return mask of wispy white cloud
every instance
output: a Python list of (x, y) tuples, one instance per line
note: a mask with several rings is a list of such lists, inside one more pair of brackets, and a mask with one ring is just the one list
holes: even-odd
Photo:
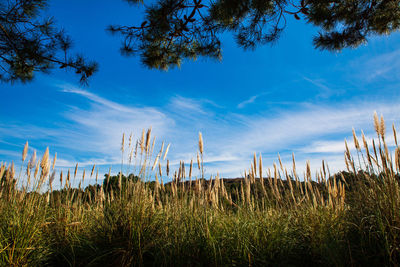
[(303, 76), (303, 79), (318, 88), (319, 91), (315, 98), (319, 98), (326, 99), (328, 98), (335, 95), (339, 95), (343, 93), (343, 90), (340, 90), (336, 88), (331, 88), (330, 86), (326, 85), (327, 82), (322, 79), (312, 79), (308, 77)]
[(247, 105), (253, 103), (254, 103), (254, 102), (259, 96), (260, 95), (255, 95), (253, 96), (252, 96), (248, 99), (242, 102), (237, 105), (237, 108), (243, 108)]
[(350, 63), (349, 65), (353, 72), (351, 73), (352, 77), (357, 77), (358, 79), (368, 83), (374, 82), (378, 82), (384, 80), (397, 80), (400, 78), (400, 74), (395, 70), (398, 70), (400, 66), (400, 48), (395, 50), (372, 57), (368, 55), (361, 59), (359, 58)]
[[(311, 104), (299, 106), (295, 109), (272, 113), (260, 111), (257, 115), (246, 115), (232, 112), (219, 114), (204, 100), (174, 96), (162, 107), (127, 105), (110, 100), (88, 91), (71, 87), (63, 86), (62, 93), (75, 94), (90, 102), (84, 107), (69, 107), (62, 114), (64, 123), (55, 128), (45, 128), (33, 125), (15, 125), (10, 127), (0, 124), (0, 138), (11, 134), (24, 139), (29, 136), (38, 138), (38, 132), (41, 141), (54, 142), (55, 149), (61, 148), (57, 165), (62, 168), (71, 167), (77, 162), (83, 167), (95, 163), (99, 165), (117, 165), (121, 160), (120, 144), (122, 133), (129, 134), (133, 129), (136, 138), (140, 135), (141, 130), (151, 126), (159, 144), (164, 140), (172, 143), (169, 155), (172, 165), (182, 160), (187, 163), (196, 158), (198, 132), (202, 131), (204, 140), (206, 169), (209, 174), (218, 172), (225, 177), (236, 177), (241, 175), (248, 166), (254, 152), (262, 153), (264, 159), (264, 166), (272, 166), (277, 153), (280, 153), (284, 162), (289, 164), (292, 151), (296, 152), (296, 159), (302, 163), (309, 159), (316, 169), (322, 159), (327, 160), (333, 170), (344, 168), (343, 157), (344, 144), (342, 140), (346, 137), (351, 145), (351, 130), (353, 126), (358, 133), (363, 128), (367, 134), (373, 132), (372, 117), (374, 110), (384, 115), (388, 124), (399, 121), (400, 108), (399, 101), (395, 99), (390, 102), (353, 102), (341, 103), (340, 105), (322, 106)], [(23, 134), (17, 129), (22, 129)]]

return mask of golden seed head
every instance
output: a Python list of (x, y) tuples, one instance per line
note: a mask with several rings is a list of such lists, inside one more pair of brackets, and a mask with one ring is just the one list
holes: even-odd
[(92, 177), (93, 173), (94, 173), (95, 165), (96, 164), (94, 164), (91, 171), (90, 177)]
[(161, 163), (160, 160), (158, 164), (159, 172), (159, 176), (162, 177), (162, 172)]
[(35, 167), (34, 175), (35, 179), (37, 175), (39, 170), (40, 164), (40, 163), (38, 160)]
[(203, 153), (203, 141), (202, 134), (203, 133), (199, 132), (199, 150), (202, 155)]
[(192, 171), (193, 163), (193, 159), (191, 159), (189, 173), (189, 178), (193, 177), (192, 176)]
[(163, 160), (165, 160), (169, 150), (170, 146), (170, 144), (168, 144), (165, 150), (165, 151), (164, 155)]
[(78, 168), (78, 162), (75, 167), (74, 174), (74, 179), (76, 177)]
[(152, 172), (154, 170), (158, 162), (160, 155), (157, 155), (157, 156), (152, 167)]
[(57, 153), (55, 153), (53, 161), (52, 168), (54, 170), (57, 158)]
[(49, 148), (47, 147), (41, 161), (40, 165), (42, 169), (44, 169), (48, 166), (49, 156)]
[(358, 151), (362, 151), (361, 150), (356, 134), (354, 128), (352, 130), (353, 135), (353, 139), (355, 147)]
[(375, 110), (374, 115), (374, 124), (375, 130), (378, 136), (379, 136), (381, 131), (380, 130), (380, 125), (378, 116)]
[(22, 161), (24, 162), (26, 158), (28, 151), (28, 141), (27, 141), (24, 147), (22, 154)]
[(13, 160), (10, 168), (11, 179), (12, 178), (16, 177), (15, 176), (15, 171), (14, 164)]
[(169, 165), (169, 160), (167, 160), (166, 171), (167, 176), (169, 176), (169, 170), (170, 172)]
[(380, 134), (382, 137), (383, 139), (385, 136), (386, 129), (384, 119), (382, 115), (381, 114), (380, 127)]
[(146, 135), (146, 140), (145, 149), (148, 153), (150, 146), (151, 132), (152, 128), (150, 127), (147, 132)]
[(256, 154), (254, 151), (253, 160), (253, 164), (252, 169), (255, 170), (257, 169), (257, 159)]
[(141, 153), (143, 153), (144, 149), (144, 145), (145, 139), (144, 141), (145, 137), (145, 131), (143, 128), (142, 132), (142, 136), (140, 141), (140, 145)]

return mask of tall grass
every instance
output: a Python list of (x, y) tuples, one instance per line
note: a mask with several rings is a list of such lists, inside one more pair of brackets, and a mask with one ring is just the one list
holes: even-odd
[[(51, 162), (47, 148), (41, 159), (37, 159), (35, 154), (27, 161), (28, 142), (24, 147), (22, 155), (22, 170), (16, 175), (13, 163), (0, 165), (0, 266), (181, 266), (218, 266), (222, 265), (241, 266), (334, 265), (395, 265), (399, 264), (400, 234), (400, 191), (399, 187), (400, 155), (395, 127), (392, 128), (395, 140), (395, 150), (393, 156), (387, 147), (385, 123), (375, 115), (374, 120), (377, 137), (370, 145), (362, 133), (362, 147), (353, 129), (353, 137), (357, 156), (353, 156), (346, 142), (345, 163), (349, 171), (331, 175), (325, 162), (314, 176), (308, 162), (303, 178), (297, 174), (295, 158), (290, 170), (284, 167), (280, 158), (271, 170), (264, 169), (261, 156), (254, 155), (250, 168), (240, 180), (221, 179), (218, 175), (206, 180), (203, 160), (204, 146), (201, 133), (199, 137), (199, 152), (197, 158), (188, 165), (181, 161), (177, 170), (171, 171), (167, 157), (169, 146), (162, 144), (159, 150), (155, 148), (155, 138), (151, 138), (151, 129), (143, 132), (137, 143), (123, 135), (121, 146), (122, 159), (120, 173), (115, 178), (108, 174), (103, 183), (82, 188), (85, 176), (89, 176), (84, 170), (81, 179), (77, 178), (78, 164), (72, 172), (60, 173), (59, 189), (54, 187), (56, 155)], [(90, 171), (90, 177), (95, 176), (95, 165)], [(128, 176), (129, 170), (133, 170), (133, 175)], [(125, 167), (128, 175), (122, 175)], [(163, 183), (164, 179), (172, 182)]]

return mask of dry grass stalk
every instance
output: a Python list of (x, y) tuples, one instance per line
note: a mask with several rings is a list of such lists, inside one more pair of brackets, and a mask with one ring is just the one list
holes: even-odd
[(49, 151), (48, 147), (47, 147), (41, 161), (40, 166), (43, 170), (44, 169), (48, 166), (49, 156)]
[(200, 157), (198, 152), (197, 154), (197, 162), (198, 168), (200, 171)]
[(34, 176), (35, 180), (36, 178), (37, 177), (40, 165), (40, 163), (38, 160), (35, 167)]
[(283, 171), (284, 170), (280, 155), (278, 152), (278, 158), (281, 170)]
[(84, 182), (85, 176), (85, 168), (83, 171), (82, 178), (82, 182)]
[(150, 144), (151, 134), (152, 128), (150, 127), (147, 131), (146, 136), (145, 149), (146, 153), (148, 153), (150, 148)]
[(160, 155), (159, 153), (156, 157), (152, 167), (152, 172), (154, 170), (157, 165), (158, 162), (160, 157)]
[(169, 177), (170, 168), (169, 167), (169, 160), (167, 160), (166, 171), (167, 177)]
[(379, 138), (381, 132), (380, 128), (380, 124), (378, 115), (377, 114), (375, 110), (374, 115), (374, 127), (376, 132)]
[(0, 177), (4, 177), (3, 176), (5, 172), (6, 168), (5, 164), (2, 163), (0, 169)]
[(392, 125), (392, 127), (393, 133), (396, 146), (398, 146), (397, 138), (397, 134), (394, 122)]
[(52, 170), (54, 170), (57, 158), (57, 153), (55, 153), (52, 165)]
[(307, 160), (306, 165), (306, 175), (307, 181), (310, 181), (311, 179), (311, 169), (309, 160)]
[(293, 174), (296, 178), (297, 177), (296, 168), (295, 157), (293, 152), (292, 154), (292, 168)]
[(366, 152), (367, 160), (370, 166), (371, 167), (372, 167), (371, 156), (369, 152), (369, 148), (364, 134), (362, 130), (362, 136), (364, 147)]
[(91, 176), (92, 178), (95, 168), (96, 165), (94, 164), (91, 170), (90, 178)]
[(74, 174), (74, 180), (76, 178), (78, 167), (78, 162), (75, 167)]
[(191, 180), (192, 175), (193, 163), (193, 159), (191, 159), (189, 171), (189, 177)]
[(257, 159), (255, 151), (253, 157), (253, 162), (252, 166), (251, 170), (252, 169), (253, 176), (255, 176), (255, 170), (257, 170)]
[(202, 134), (203, 133), (199, 132), (199, 140), (198, 144), (200, 153), (203, 154), (203, 141)]
[(164, 155), (163, 160), (165, 160), (169, 150), (170, 146), (170, 144), (168, 144), (166, 150), (165, 148), (165, 152)]
[(145, 135), (145, 131), (143, 128), (142, 133), (142, 135), (140, 140), (140, 144), (141, 154), (143, 154), (144, 150)]
[(262, 160), (262, 156), (260, 152), (259, 161), (259, 173), (260, 181), (262, 184), (263, 186), (263, 171)]
[(27, 156), (28, 150), (28, 145), (29, 147), (28, 142), (29, 141), (27, 141), (24, 146), (24, 148), (22, 154), (22, 162), (24, 162)]
[(14, 163), (13, 160), (10, 166), (10, 171), (9, 172), (11, 176), (11, 178), (12, 180), (15, 176), (15, 170)]
[(383, 140), (385, 137), (386, 128), (384, 119), (382, 115), (381, 114), (380, 126), (379, 128), (381, 137), (382, 137)]
[(353, 138), (354, 143), (355, 147), (357, 150), (357, 151), (361, 151), (361, 150), (356, 134), (354, 128), (352, 128)]
[(151, 149), (151, 155), (153, 153), (155, 145), (156, 139), (156, 138), (154, 135)]
[(68, 169), (66, 182), (65, 186), (67, 186), (69, 184), (70, 180), (70, 170)]

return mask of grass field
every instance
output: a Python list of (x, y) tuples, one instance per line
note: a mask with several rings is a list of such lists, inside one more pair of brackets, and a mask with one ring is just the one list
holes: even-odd
[[(95, 177), (95, 166), (81, 177), (76, 177), (77, 169), (60, 174), (60, 188), (53, 188), (55, 159), (49, 159), (48, 149), (40, 159), (27, 159), (28, 144), (23, 151), (21, 173), (15, 171), (14, 164), (2, 164), (0, 171), (1, 182), (0, 193), (0, 266), (286, 266), (359, 266), (396, 265), (400, 264), (400, 150), (394, 125), (395, 150), (390, 152), (385, 140), (386, 132), (384, 120), (375, 116), (374, 120), (377, 137), (373, 143), (368, 143), (363, 135), (359, 142), (353, 130), (356, 154), (352, 156), (346, 142), (345, 163), (347, 171), (331, 175), (323, 162), (320, 171), (314, 172), (307, 163), (305, 177), (297, 175), (295, 159), (289, 171), (280, 162), (269, 171), (262, 167), (262, 158), (254, 156), (249, 170), (242, 179), (228, 180), (217, 176), (204, 180), (203, 142), (200, 134), (198, 158), (188, 164), (181, 163), (178, 170), (171, 171), (167, 159), (168, 147), (163, 145), (156, 151), (151, 140), (151, 131), (144, 132), (134, 147), (132, 140), (126, 145), (123, 137), (122, 154), (128, 150), (129, 157), (123, 164), (136, 163), (132, 175), (108, 176), (98, 184), (82, 188), (85, 177)], [(71, 186), (73, 179), (81, 180), (76, 188)], [(163, 183), (167, 176), (173, 182)]]

